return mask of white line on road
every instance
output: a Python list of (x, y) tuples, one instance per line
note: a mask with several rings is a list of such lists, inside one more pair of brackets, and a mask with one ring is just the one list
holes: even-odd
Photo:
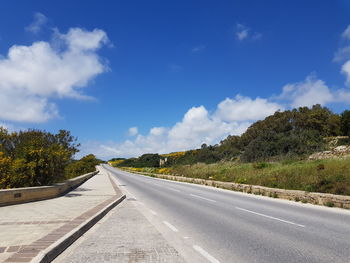
[(167, 187), (167, 189), (177, 192), (181, 192), (181, 191), (173, 188)]
[(149, 211), (154, 215), (157, 215), (157, 213), (152, 210)]
[(203, 256), (210, 262), (215, 263), (220, 263), (220, 261), (219, 261), (211, 255), (206, 251), (199, 246), (195, 245), (193, 245), (193, 248)]
[(213, 202), (217, 202), (214, 200), (210, 199), (196, 195), (192, 194), (189, 195), (191, 196), (202, 199), (208, 201)]
[(305, 225), (298, 224), (290, 221), (285, 220), (278, 218), (263, 214), (249, 210), (243, 208), (237, 207), (235, 207), (236, 209), (251, 213), (257, 215), (268, 218), (276, 220), (282, 222), (294, 225), (301, 227), (305, 227)]
[(176, 232), (178, 232), (178, 229), (172, 225), (168, 222), (167, 221), (163, 221), (163, 223), (173, 231)]

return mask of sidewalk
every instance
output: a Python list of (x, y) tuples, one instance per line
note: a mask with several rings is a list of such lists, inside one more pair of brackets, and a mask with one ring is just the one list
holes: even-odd
[(117, 208), (113, 210), (102, 220), (93, 227), (75, 243), (55, 259), (52, 263), (84, 263), (88, 262), (95, 263), (133, 263), (137, 262), (144, 263), (185, 263), (182, 257), (156, 229), (138, 210), (133, 203), (135, 203), (135, 199), (131, 198), (126, 198)]
[(0, 207), (0, 262), (29, 262), (42, 251), (70, 232), (75, 229), (121, 197), (122, 193), (117, 187), (113, 179), (106, 174), (101, 172), (74, 190), (61, 197), (47, 200), (15, 205), (3, 207)]

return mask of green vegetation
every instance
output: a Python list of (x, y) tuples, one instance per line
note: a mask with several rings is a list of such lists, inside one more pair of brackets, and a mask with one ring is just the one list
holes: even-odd
[(315, 152), (324, 150), (327, 145), (324, 138), (331, 136), (347, 135), (350, 130), (350, 111), (345, 111), (340, 115), (333, 113), (328, 109), (319, 105), (315, 105), (311, 108), (303, 107), (282, 112), (277, 112), (261, 121), (257, 121), (248, 128), (247, 131), (240, 136), (229, 136), (217, 145), (210, 146), (203, 144), (200, 149), (192, 150), (179, 154), (160, 155), (156, 154), (145, 154), (138, 158), (126, 159), (118, 162), (117, 166), (122, 167), (159, 167), (159, 159), (168, 159), (163, 166), (170, 167), (177, 165), (184, 165), (200, 163), (215, 163), (221, 161), (226, 161), (239, 160), (243, 162), (278, 161), (289, 159), (301, 159)]
[(78, 175), (77, 172), (83, 171), (84, 172), (93, 171), (96, 169), (90, 165), (83, 169), (78, 167), (83, 161), (84, 164), (93, 163), (91, 156), (86, 160), (76, 162), (73, 159), (74, 154), (78, 152), (79, 145), (75, 137), (71, 136), (70, 132), (61, 129), (57, 134), (36, 130), (32, 130), (9, 133), (7, 130), (0, 127), (0, 188), (12, 188), (34, 186), (49, 185), (72, 177)]
[[(120, 160), (112, 165), (123, 167), (130, 167), (138, 172), (164, 173), (189, 177), (257, 185), (276, 188), (300, 190), (346, 195), (350, 195), (350, 159), (340, 159), (308, 161), (307, 157), (312, 153), (328, 149), (335, 136), (350, 136), (350, 111), (345, 111), (339, 115), (332, 112), (328, 109), (315, 104), (312, 108), (305, 107), (276, 113), (251, 125), (241, 136), (229, 136), (217, 145), (209, 146), (205, 144), (199, 149), (165, 155), (149, 154), (136, 158)], [(349, 137), (337, 138), (335, 145), (350, 144)], [(160, 166), (159, 158), (164, 161)]]
[[(301, 190), (311, 192), (319, 192), (346, 195), (350, 195), (350, 159), (331, 159), (329, 160), (301, 161), (291, 161), (267, 163), (263, 162), (259, 163), (250, 163), (222, 162), (210, 164), (199, 163), (192, 165), (180, 165), (169, 168), (130, 168), (131, 171), (151, 173), (163, 173), (194, 178), (208, 179), (217, 181), (232, 182), (245, 184), (258, 185), (274, 188), (297, 190)], [(277, 197), (272, 194), (271, 197)]]
[[(121, 163), (124, 166), (140, 168), (141, 167), (159, 167), (159, 165), (160, 155), (156, 154), (144, 154), (138, 158), (134, 158), (126, 159), (121, 162), (115, 162), (119, 160), (114, 159), (114, 164), (115, 163), (117, 163), (118, 167)], [(112, 161), (113, 163), (113, 160), (111, 160)]]
[(330, 201), (329, 201), (325, 203), (325, 206), (332, 207), (334, 207), (334, 203)]
[(95, 167), (96, 166), (104, 162), (104, 161), (101, 160), (96, 158), (93, 154), (89, 154), (89, 155), (83, 157), (79, 160), (72, 160), (70, 164), (69, 163), (65, 169), (65, 178), (67, 179), (82, 175), (96, 170)]
[(342, 135), (350, 136), (350, 112), (349, 110), (345, 110), (341, 115), (341, 132), (344, 134)]

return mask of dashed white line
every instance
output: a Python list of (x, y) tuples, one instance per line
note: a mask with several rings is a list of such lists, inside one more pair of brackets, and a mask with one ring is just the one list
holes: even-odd
[(168, 222), (167, 221), (163, 221), (163, 223), (173, 231), (176, 232), (178, 232), (178, 229), (172, 225)]
[(150, 211), (153, 215), (157, 215), (157, 213), (155, 211), (151, 210)]
[(177, 192), (181, 192), (181, 191), (173, 188), (167, 187), (167, 189)]
[(182, 237), (185, 239), (189, 239), (189, 237), (185, 236), (186, 237)]
[(203, 256), (210, 262), (215, 263), (220, 263), (220, 261), (219, 261), (211, 255), (206, 251), (199, 246), (195, 245), (193, 245), (193, 248)]
[(208, 201), (213, 202), (217, 202), (214, 200), (210, 199), (196, 195), (192, 194), (189, 195), (191, 196), (202, 199)]
[(236, 209), (251, 213), (257, 215), (268, 218), (276, 220), (282, 222), (294, 225), (301, 227), (305, 227), (305, 225), (299, 224), (293, 222), (278, 218), (263, 214), (249, 210), (243, 208), (237, 207), (235, 207)]

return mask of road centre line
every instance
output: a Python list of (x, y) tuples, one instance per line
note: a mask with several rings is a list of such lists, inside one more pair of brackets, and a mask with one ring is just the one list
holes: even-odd
[(239, 207), (235, 207), (236, 209), (250, 213), (264, 217), (268, 218), (282, 222), (294, 225), (301, 227), (305, 227), (305, 225), (298, 224), (293, 222), (278, 218), (267, 215), (260, 213), (249, 210), (242, 208)]
[(178, 232), (178, 229), (172, 225), (168, 222), (167, 221), (163, 221), (163, 223), (173, 231), (176, 232)]
[(210, 199), (196, 195), (192, 194), (189, 195), (191, 196), (202, 199), (208, 201), (213, 202), (217, 202), (214, 200)]
[(150, 209), (150, 211), (153, 215), (157, 215), (158, 214), (154, 211)]
[(220, 263), (220, 261), (219, 261), (211, 255), (206, 251), (199, 246), (195, 245), (193, 245), (193, 249), (200, 253), (203, 256), (210, 262), (215, 263)]
[(181, 191), (173, 188), (167, 187), (167, 189), (177, 192), (181, 192)]

